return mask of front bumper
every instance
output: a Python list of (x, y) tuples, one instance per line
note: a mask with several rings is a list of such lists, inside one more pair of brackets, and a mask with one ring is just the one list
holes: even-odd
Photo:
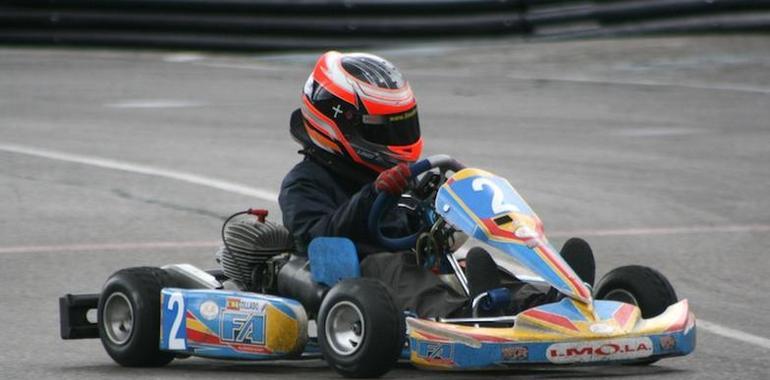
[[(696, 343), (695, 316), (690, 312), (686, 299), (670, 307), (658, 317), (647, 319), (639, 318), (629, 321), (629, 328), (594, 332), (586, 330), (572, 335), (555, 333), (542, 326), (536, 331), (529, 327), (502, 327), (490, 328), (455, 325), (407, 317), (407, 322), (410, 345), (410, 359), (414, 365), (428, 369), (455, 370), (490, 369), (526, 365), (550, 365), (579, 364), (588, 365), (653, 361), (661, 358), (686, 355), (693, 351)], [(585, 326), (605, 325), (608, 321), (599, 321)]]

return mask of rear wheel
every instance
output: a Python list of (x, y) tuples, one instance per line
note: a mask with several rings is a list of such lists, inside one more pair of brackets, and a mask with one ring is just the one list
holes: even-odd
[[(642, 266), (632, 265), (617, 268), (606, 274), (599, 282), (595, 290), (595, 298), (622, 302), (632, 304), (639, 307), (643, 318), (655, 317), (665, 311), (667, 307), (677, 302), (678, 298), (672, 286), (665, 276), (656, 270)], [(630, 364), (636, 365), (648, 365), (654, 363), (658, 359), (649, 359)]]
[(106, 282), (99, 300), (98, 309), (98, 326), (100, 338), (105, 349), (113, 360), (122, 366), (151, 367), (162, 366), (169, 363), (176, 355), (159, 350), (160, 328), (160, 294), (163, 287), (171, 285), (171, 278), (163, 269), (151, 267), (138, 267), (120, 270), (112, 275)]
[(404, 319), (402, 314), (395, 304), (385, 285), (376, 279), (357, 278), (343, 281), (334, 286), (325, 297), (319, 312), (318, 339), (322, 354), (329, 365), (344, 377), (378, 377), (386, 373), (398, 358), (402, 349), (405, 335)]

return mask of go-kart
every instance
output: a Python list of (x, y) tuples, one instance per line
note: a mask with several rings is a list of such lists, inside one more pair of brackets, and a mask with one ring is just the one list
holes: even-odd
[[(545, 237), (542, 222), (507, 180), (482, 170), (465, 167), (446, 155), (428, 157), (411, 165), (413, 187), (406, 199), (380, 193), (370, 212), (369, 229), (383, 246), (393, 251), (413, 250), (419, 262), (468, 295), (472, 315), (455, 318), (425, 318), (397, 308), (387, 287), (378, 280), (362, 277), (354, 243), (344, 238), (316, 238), (309, 244), (307, 257), (293, 254), (287, 230), (265, 220), (267, 212), (255, 209), (233, 215), (223, 224), (223, 247), (218, 253), (219, 269), (205, 271), (188, 264), (123, 269), (110, 276), (100, 294), (66, 295), (60, 299), (61, 333), (63, 339), (99, 338), (110, 357), (123, 366), (162, 366), (177, 358), (193, 356), (245, 360), (322, 358), (345, 377), (373, 377), (385, 374), (399, 357), (408, 358), (416, 367), (441, 370), (498, 369), (510, 366), (613, 363), (644, 364), (693, 352), (695, 345), (695, 318), (685, 299), (680, 302), (665, 276), (648, 267), (624, 266), (608, 272), (594, 289), (584, 283)], [(500, 315), (511, 293), (505, 288), (495, 288), (471, 297), (460, 251), (476, 244), (488, 251), (502, 271), (560, 292), (560, 300), (530, 308), (515, 315)], [(405, 207), (420, 217), (429, 228), (406, 237), (387, 237), (381, 232), (380, 219), (393, 207)], [(515, 273), (523, 268), (529, 270), (528, 274)], [(96, 308), (95, 318), (87, 312)]]

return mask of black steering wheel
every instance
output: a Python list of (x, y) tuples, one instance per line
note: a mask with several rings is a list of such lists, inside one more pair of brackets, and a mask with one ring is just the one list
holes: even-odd
[[(399, 196), (391, 195), (385, 192), (380, 192), (371, 209), (368, 220), (368, 228), (370, 233), (380, 245), (389, 250), (394, 251), (401, 251), (411, 249), (415, 247), (419, 233), (397, 238), (390, 238), (383, 235), (380, 226), (382, 217), (398, 203)], [(410, 172), (410, 179), (416, 178), (420, 175), (434, 168), (440, 168), (444, 170), (451, 170), (456, 172), (466, 167), (447, 155), (436, 155), (417, 161), (409, 166)]]

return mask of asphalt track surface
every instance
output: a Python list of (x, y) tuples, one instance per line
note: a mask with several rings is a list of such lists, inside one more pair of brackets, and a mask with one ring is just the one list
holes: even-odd
[[(548, 369), (464, 374), (419, 371), (401, 363), (387, 378), (562, 378), (602, 376), (616, 378), (767, 378), (770, 349), (770, 196), (770, 40), (763, 36), (732, 36), (537, 43), (495, 40), (377, 51), (394, 61), (406, 74), (418, 97), (427, 153), (449, 153), (464, 162), (508, 177), (540, 215), (557, 246), (572, 234), (582, 235), (593, 244), (601, 274), (624, 263), (655, 266), (670, 278), (681, 298), (687, 298), (702, 321), (694, 355), (662, 361), (653, 366)], [(268, 208), (274, 221), (280, 214), (272, 198), (283, 176), (299, 158), (286, 126), (316, 53), (268, 56), (85, 50), (0, 49), (0, 379), (181, 378), (337, 378), (321, 361), (249, 363), (186, 359), (159, 369), (126, 369), (113, 364), (97, 340), (67, 341), (59, 340), (57, 298), (63, 293), (97, 292), (110, 273), (123, 267), (185, 262), (211, 268), (222, 217), (248, 207)]]

